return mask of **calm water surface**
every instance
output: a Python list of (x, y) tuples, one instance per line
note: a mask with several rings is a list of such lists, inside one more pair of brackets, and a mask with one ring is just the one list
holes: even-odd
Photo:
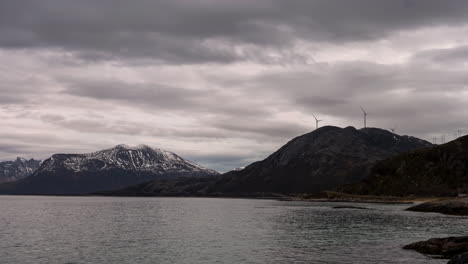
[(454, 235), (467, 235), (468, 218), (416, 213), (403, 211), (408, 206), (390, 205), (352, 204), (372, 208), (369, 210), (333, 209), (338, 203), (290, 202), (267, 200), (188, 198), (131, 198), (0, 196), (0, 263), (61, 263), (100, 263), (251, 263), (446, 263), (446, 260), (434, 260), (414, 252), (400, 249), (405, 244), (434, 237)]

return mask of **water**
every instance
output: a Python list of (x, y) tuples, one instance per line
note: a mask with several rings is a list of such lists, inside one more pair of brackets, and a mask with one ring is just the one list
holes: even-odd
[(291, 202), (268, 200), (189, 198), (133, 198), (0, 196), (0, 263), (58, 263), (62, 264), (103, 263), (262, 263), (446, 263), (446, 260), (434, 260), (415, 252), (400, 249), (403, 245), (428, 238), (467, 234), (468, 218), (402, 211), (406, 205), (352, 204), (368, 207), (373, 210), (333, 209), (339, 203)]

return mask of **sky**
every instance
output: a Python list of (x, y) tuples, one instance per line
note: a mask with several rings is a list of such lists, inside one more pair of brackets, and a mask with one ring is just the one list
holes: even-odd
[(468, 1), (452, 0), (221, 0), (1, 0), (0, 9), (0, 160), (10, 160), (18, 157), (44, 159), (55, 153), (86, 153), (123, 144), (133, 145), (144, 144), (174, 152), (185, 158), (222, 172), (262, 159), (293, 138), (316, 129), (313, 114), (323, 121), (319, 125), (350, 126), (360, 128), (364, 125), (360, 105), (368, 112), (368, 126), (394, 130), (399, 134), (411, 135), (439, 143), (468, 132)]

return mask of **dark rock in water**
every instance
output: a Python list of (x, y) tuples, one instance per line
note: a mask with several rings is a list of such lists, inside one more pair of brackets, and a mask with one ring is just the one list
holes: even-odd
[(363, 210), (367, 210), (370, 208), (355, 206), (335, 206), (331, 208), (336, 209), (356, 209)]
[(424, 203), (411, 207), (407, 209), (408, 211), (427, 212), (433, 212), (445, 214), (450, 215), (457, 215), (464, 216), (468, 215), (468, 198), (460, 198), (458, 199), (442, 200), (432, 201)]
[(28, 177), (22, 180), (9, 184), (0, 184), (0, 193), (5, 194), (85, 194), (98, 191), (109, 190), (115, 190), (156, 179), (163, 179), (183, 177), (202, 177), (219, 175), (216, 171), (210, 170), (183, 159), (174, 153), (144, 145), (134, 147), (119, 145), (113, 148), (86, 154), (56, 154), (43, 162), (38, 170)]
[(468, 253), (463, 253), (465, 254), (461, 254), (454, 257), (447, 263), (449, 264), (468, 264)]
[(402, 196), (428, 196), (455, 197), (459, 195), (468, 193), (468, 136), (464, 136), (445, 144), (418, 150), (402, 154), (377, 162), (370, 172), (369, 177), (358, 184), (340, 187), (338, 191), (352, 194), (369, 195)]
[(463, 253), (468, 252), (468, 236), (463, 236), (461, 237), (435, 238), (430, 239), (426, 241), (422, 241), (411, 244), (404, 247), (404, 249), (415, 250), (420, 253), (430, 255), (437, 256), (441, 256), (445, 258), (451, 258), (455, 256)]

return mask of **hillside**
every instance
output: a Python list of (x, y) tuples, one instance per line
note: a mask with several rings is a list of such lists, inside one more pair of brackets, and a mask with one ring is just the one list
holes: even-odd
[(468, 136), (465, 136), (445, 144), (398, 155), (376, 163), (370, 174), (369, 178), (358, 184), (340, 187), (339, 191), (358, 194), (401, 196), (417, 195), (420, 196), (455, 196), (462, 193), (468, 193)]
[[(397, 135), (382, 129), (368, 128), (358, 130), (352, 127), (342, 128), (327, 126), (318, 129), (310, 133), (295, 138), (264, 160), (251, 164), (242, 170), (229, 172), (204, 184), (196, 184), (192, 182), (180, 181), (176, 183), (166, 184), (167, 188), (161, 188), (161, 184), (149, 183), (127, 189), (128, 193), (137, 194), (143, 192), (147, 195), (173, 194), (216, 195), (230, 195), (235, 196), (264, 193), (280, 193), (284, 194), (297, 193), (314, 193), (333, 188), (342, 184), (356, 183), (368, 176), (371, 167), (375, 162), (397, 154), (416, 149), (431, 146), (428, 142), (413, 137)], [(125, 190), (119, 193), (124, 194)]]

